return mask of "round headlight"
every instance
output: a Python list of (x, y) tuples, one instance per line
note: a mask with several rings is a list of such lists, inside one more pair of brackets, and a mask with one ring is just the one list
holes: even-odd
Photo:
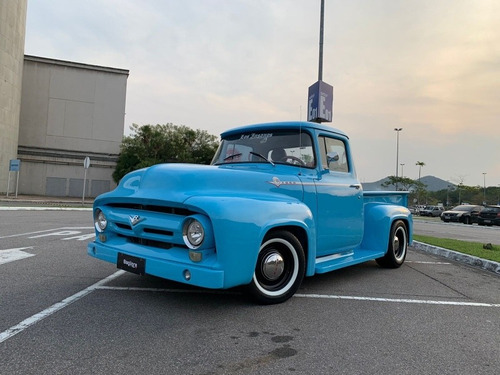
[(107, 226), (107, 220), (103, 212), (99, 209), (98, 208), (95, 212), (94, 221), (96, 230), (99, 232), (103, 232)]
[(204, 239), (205, 235), (205, 231), (202, 224), (196, 219), (191, 219), (186, 222), (184, 226), (183, 234), (183, 238), (185, 243), (189, 248), (194, 249), (198, 248), (202, 243)]

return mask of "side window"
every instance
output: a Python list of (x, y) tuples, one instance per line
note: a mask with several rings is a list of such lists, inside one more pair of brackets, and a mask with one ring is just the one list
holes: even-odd
[(349, 167), (347, 158), (346, 149), (344, 142), (338, 139), (321, 136), (319, 138), (319, 142), (321, 150), (322, 166), (324, 169), (328, 169), (334, 172), (349, 172)]

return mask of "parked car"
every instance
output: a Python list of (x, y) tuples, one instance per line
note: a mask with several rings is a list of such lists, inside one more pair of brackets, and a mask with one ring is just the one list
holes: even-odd
[(426, 206), (424, 209), (420, 210), (420, 216), (439, 217), (444, 210), (445, 209), (441, 206)]
[(440, 216), (442, 221), (447, 222), (460, 222), (466, 224), (472, 224), (473, 222), (477, 222), (477, 220), (479, 213), (483, 207), (478, 205), (469, 205), (463, 204), (458, 206), (457, 206), (450, 210), (444, 211)]
[(496, 225), (500, 225), (500, 205), (495, 205), (497, 206), (487, 206), (482, 209), (479, 213), (478, 218), (478, 225), (489, 225), (487, 226)]

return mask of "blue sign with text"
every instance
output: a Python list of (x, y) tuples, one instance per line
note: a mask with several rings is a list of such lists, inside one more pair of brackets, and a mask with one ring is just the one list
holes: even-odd
[(21, 163), (19, 159), (11, 159), (9, 165), (9, 171), (14, 171), (18, 172), (20, 169), (20, 163)]
[(315, 122), (331, 122), (333, 119), (333, 87), (322, 81), (318, 81), (309, 87), (308, 96), (308, 111), (307, 120)]

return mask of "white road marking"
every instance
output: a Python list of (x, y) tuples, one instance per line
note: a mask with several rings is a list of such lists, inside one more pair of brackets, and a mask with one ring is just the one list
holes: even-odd
[(62, 230), (64, 231), (46, 233), (37, 235), (35, 236), (27, 237), (31, 239), (46, 237), (53, 236), (73, 236), (81, 233), (80, 231), (70, 230)]
[(449, 265), (452, 264), (448, 262), (444, 262), (426, 261), (405, 261), (405, 263), (423, 264), (428, 264), (445, 265)]
[[(339, 295), (307, 294), (298, 294), (300, 293), (294, 295), (294, 297), (302, 298), (325, 299), (355, 300), (360, 301), (388, 302), (397, 303), (417, 304), (438, 305), (468, 306), (473, 307), (500, 307), (500, 304), (472, 302), (449, 301), (429, 300), (403, 299), (380, 298), (376, 297), (349, 296)], [(128, 287), (99, 286), (94, 289), (104, 290), (125, 291), (154, 292), (177, 293), (219, 294), (241, 294), (222, 291), (203, 289), (195, 289), (191, 290), (187, 289), (151, 288)]]
[(365, 301), (384, 302), (399, 303), (416, 304), (439, 305), (465, 306), (478, 307), (500, 307), (500, 304), (484, 303), (469, 302), (451, 301), (427, 300), (403, 299), (394, 299), (386, 298), (368, 297), (352, 296), (332, 295), (310, 294), (295, 294), (294, 297), (305, 298), (330, 299), (350, 300)]
[(22, 259), (34, 256), (36, 255), (22, 251), (27, 249), (31, 249), (34, 247), (23, 247), (21, 248), (16, 248), (10, 249), (0, 250), (0, 265)]
[(89, 294), (95, 290), (100, 286), (122, 275), (126, 271), (120, 270), (105, 278), (81, 291), (63, 300), (32, 316), (24, 320), (18, 324), (0, 333), (0, 343), (3, 342), (38, 322), (64, 308)]
[(86, 241), (95, 238), (95, 234), (93, 231), (93, 233), (81, 235), (76, 236), (72, 237), (64, 238), (61, 240), (71, 240)]
[(86, 227), (68, 227), (56, 228), (38, 231), (11, 235), (1, 236), (0, 235), (0, 239), (7, 238), (19, 237), (26, 236), (43, 233), (59, 231), (64, 230), (87, 230), (95, 228), (92, 226), (88, 226)]

